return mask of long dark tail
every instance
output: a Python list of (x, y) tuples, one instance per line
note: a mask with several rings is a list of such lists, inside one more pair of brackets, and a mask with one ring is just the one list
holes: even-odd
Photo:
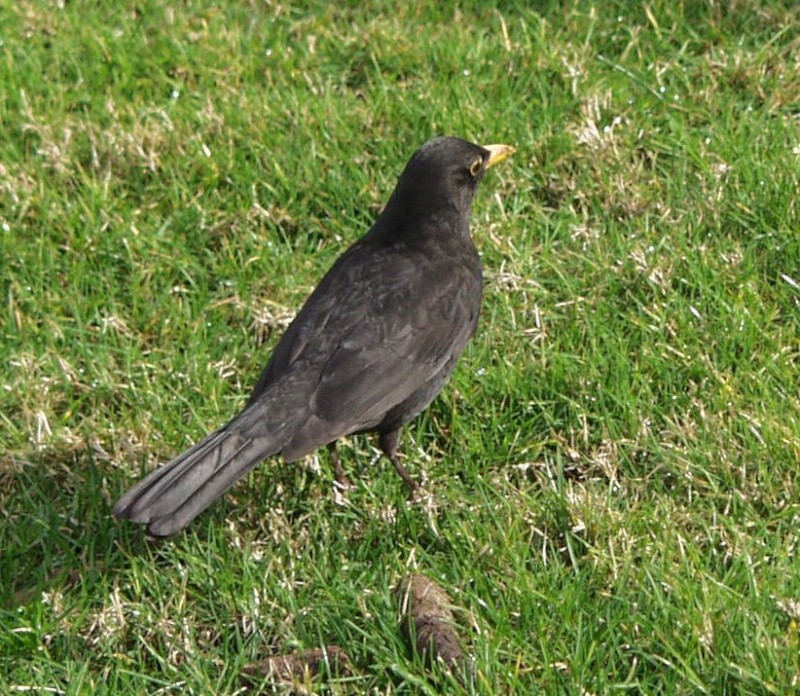
[(148, 525), (148, 533), (157, 536), (169, 536), (181, 530), (230, 488), (238, 479), (268, 456), (278, 453), (286, 443), (287, 423), (269, 424), (263, 417), (263, 409), (254, 403), (228, 424), (150, 474), (123, 495), (112, 508), (115, 516)]

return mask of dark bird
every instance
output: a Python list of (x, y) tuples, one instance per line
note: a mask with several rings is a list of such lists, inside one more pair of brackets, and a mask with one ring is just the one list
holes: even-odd
[(426, 408), (439, 393), (476, 328), (482, 296), (482, 269), (470, 235), (469, 216), (475, 189), (488, 168), (515, 152), (507, 145), (479, 146), (451, 136), (428, 141), (410, 158), (386, 206), (369, 232), (341, 255), (310, 296), (277, 345), (244, 410), (223, 427), (144, 478), (117, 501), (112, 514), (145, 525), (154, 536), (169, 536), (181, 530), (232, 486), (244, 474), (267, 457), (280, 453), (286, 461), (296, 460), (328, 444), (339, 480), (345, 478), (334, 447), (340, 437), (363, 432), (377, 432), (379, 445), (413, 494), (417, 485), (398, 460), (397, 450), (402, 427)]

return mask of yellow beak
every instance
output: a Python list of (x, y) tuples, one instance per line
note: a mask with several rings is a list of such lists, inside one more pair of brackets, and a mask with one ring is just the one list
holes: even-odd
[(491, 154), (486, 164), (487, 169), (504, 160), (514, 154), (516, 150), (513, 146), (502, 144), (492, 144), (481, 146)]

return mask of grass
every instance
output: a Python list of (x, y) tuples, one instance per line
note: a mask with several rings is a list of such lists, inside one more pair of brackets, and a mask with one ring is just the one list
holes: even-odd
[[(800, 25), (794, 2), (672, 2), (403, 3), (166, 3), (15, 3), (0, 9), (0, 291), (0, 691), (52, 693), (238, 693), (243, 666), (266, 655), (336, 643), (351, 653), (359, 675), (303, 688), (327, 693), (778, 694), (797, 689), (800, 670), (800, 396), (800, 241), (797, 203), (800, 186)], [(178, 538), (157, 545), (108, 515), (113, 500), (140, 475), (226, 420), (242, 405), (280, 331), (334, 258), (369, 228), (408, 156), (427, 138), (443, 133), (518, 146), (518, 155), (487, 177), (475, 205), (472, 224), (488, 277), (481, 328), (444, 395), (405, 432), (407, 466), (427, 479), (428, 505), (406, 506), (402, 484), (365, 437), (345, 442), (342, 457), (358, 485), (343, 505), (332, 496), (332, 471), (324, 453), (296, 466), (263, 465)], [(391, 588), (410, 567), (439, 580), (460, 607), (476, 671), (467, 686), (425, 668), (401, 642)]]

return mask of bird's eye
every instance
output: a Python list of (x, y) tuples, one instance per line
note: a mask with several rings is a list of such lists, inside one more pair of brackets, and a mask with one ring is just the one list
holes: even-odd
[(479, 157), (471, 164), (469, 169), (470, 175), (474, 177), (477, 176), (483, 165), (483, 159)]

